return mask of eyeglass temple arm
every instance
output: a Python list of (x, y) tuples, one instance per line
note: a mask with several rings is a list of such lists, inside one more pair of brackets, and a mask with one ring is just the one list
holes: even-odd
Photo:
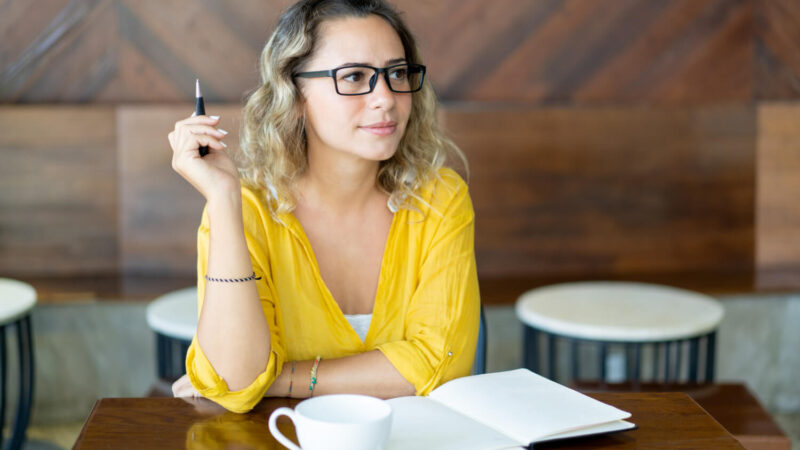
[(324, 70), (322, 71), (303, 72), (294, 74), (295, 77), (313, 78), (318, 77), (333, 77), (333, 70)]

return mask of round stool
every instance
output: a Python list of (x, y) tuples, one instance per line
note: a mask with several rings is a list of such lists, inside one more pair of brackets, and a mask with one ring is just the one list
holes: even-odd
[[(716, 331), (725, 313), (720, 303), (709, 296), (681, 289), (651, 284), (627, 282), (576, 282), (543, 287), (526, 292), (518, 300), (515, 307), (517, 316), (525, 325), (524, 356), (525, 367), (539, 373), (541, 358), (547, 361), (547, 377), (556, 379), (556, 339), (568, 342), (571, 354), (569, 379), (581, 380), (579, 346), (597, 346), (598, 380), (606, 381), (609, 350), (619, 350), (624, 361), (625, 373), (613, 380), (639, 382), (644, 364), (643, 349), (650, 352), (652, 367), (650, 381), (675, 382), (713, 381)], [(700, 376), (701, 348), (704, 352), (704, 378)], [(683, 377), (684, 360), (688, 360), (688, 369)], [(688, 346), (688, 358), (682, 355)], [(545, 351), (541, 351), (543, 337)]]
[(198, 315), (197, 308), (197, 287), (190, 287), (168, 293), (157, 298), (148, 305), (146, 314), (148, 325), (156, 333), (157, 372), (159, 378), (171, 380), (179, 378), (185, 373), (185, 359), (188, 348), (195, 333)]
[(0, 447), (2, 447), (2, 427), (5, 423), (6, 393), (6, 359), (6, 330), (15, 329), (17, 341), (19, 365), (19, 394), (11, 437), (6, 449), (13, 450), (20, 449), (25, 441), (25, 434), (29, 421), (33, 398), (34, 380), (34, 365), (33, 346), (30, 314), (37, 300), (36, 290), (28, 284), (12, 279), (0, 278)]

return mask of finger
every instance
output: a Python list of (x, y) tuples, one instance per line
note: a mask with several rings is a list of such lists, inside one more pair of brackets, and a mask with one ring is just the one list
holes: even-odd
[(177, 131), (182, 125), (198, 124), (216, 125), (220, 120), (220, 116), (194, 115), (187, 118), (180, 120), (175, 123), (175, 130)]
[(208, 125), (204, 124), (192, 124), (190, 125), (186, 125), (182, 128), (194, 134), (202, 134), (216, 137), (218, 139), (222, 139), (229, 133), (225, 130)]
[(185, 374), (182, 376), (173, 383), (173, 389), (175, 390), (179, 390), (179, 391), (184, 389), (188, 386), (191, 386), (191, 382), (187, 374)]
[(204, 135), (196, 135), (196, 140), (197, 146), (191, 146), (190, 150), (194, 150), (202, 146), (207, 146), (212, 149), (215, 149), (220, 151), (224, 151), (227, 147), (225, 143), (210, 136)]
[(178, 397), (183, 385), (184, 379), (185, 378), (181, 377), (172, 384), (171, 389), (174, 397)]

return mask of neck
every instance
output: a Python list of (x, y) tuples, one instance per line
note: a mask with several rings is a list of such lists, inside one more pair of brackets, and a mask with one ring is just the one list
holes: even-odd
[(305, 204), (317, 210), (337, 214), (347, 214), (365, 209), (369, 203), (375, 200), (376, 195), (382, 195), (376, 184), (379, 162), (362, 159), (355, 156), (330, 151), (316, 152), (309, 148), (308, 157), (309, 163), (307, 171), (301, 177), (298, 184), (301, 200)]

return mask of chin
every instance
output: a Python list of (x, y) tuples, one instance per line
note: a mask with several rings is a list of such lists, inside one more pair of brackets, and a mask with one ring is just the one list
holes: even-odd
[(364, 158), (375, 161), (384, 161), (390, 159), (396, 153), (398, 146), (397, 144), (392, 144), (385, 147), (381, 146), (381, 148), (375, 148), (375, 146), (368, 146), (362, 151), (357, 154)]

